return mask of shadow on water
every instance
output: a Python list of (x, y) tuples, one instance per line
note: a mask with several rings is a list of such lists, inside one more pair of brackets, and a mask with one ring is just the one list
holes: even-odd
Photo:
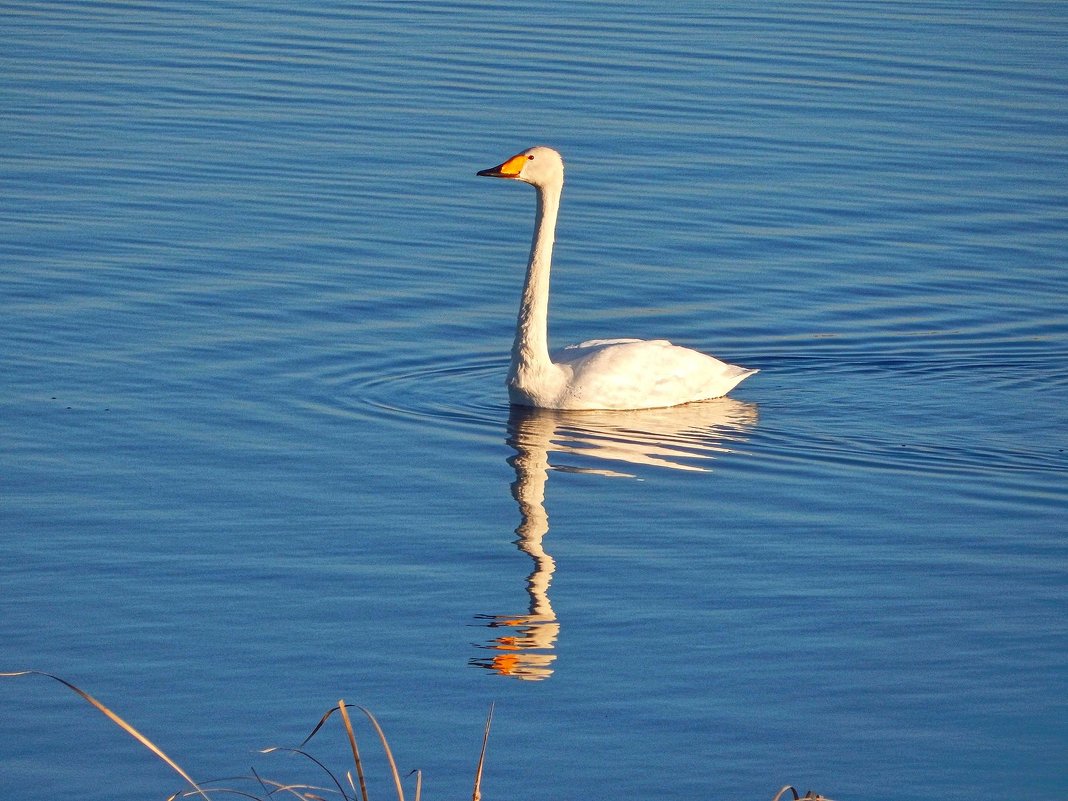
[[(625, 471), (627, 465), (701, 472), (708, 470), (707, 463), (721, 454), (732, 452), (758, 420), (757, 405), (726, 398), (715, 400), (663, 409), (602, 412), (568, 412), (512, 407), (509, 415), (507, 442), (515, 452), (508, 460), (517, 475), (510, 489), (519, 509), (520, 521), (515, 531), (517, 548), (531, 558), (534, 566), (525, 583), (529, 602), (526, 614), (477, 614), (478, 622), (494, 630), (494, 637), (476, 646), (490, 653), (470, 659), (469, 664), (522, 680), (543, 680), (552, 675), (561, 625), (550, 603), (549, 588), (557, 565), (542, 543), (550, 528), (544, 500), (550, 470), (593, 474), (607, 477), (638, 478)], [(550, 464), (550, 454), (566, 454), (570, 464)]]

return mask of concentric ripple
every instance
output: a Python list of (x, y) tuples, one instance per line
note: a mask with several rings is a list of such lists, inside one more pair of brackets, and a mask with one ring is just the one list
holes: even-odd
[(382, 373), (372, 378), (355, 382), (354, 397), (373, 415), (382, 415), (403, 422), (414, 422), (429, 419), (438, 424), (484, 427), (499, 427), (508, 417), (508, 404), (501, 377), (505, 374), (506, 365), (499, 357), (471, 356), (443, 366), (430, 364), (412, 365), (406, 369)]
[(520, 408), (508, 403), (502, 380), (507, 368), (500, 358), (474, 355), (446, 366), (414, 364), (364, 380), (354, 377), (346, 380), (352, 390), (341, 395), (352, 398), (348, 411), (363, 416), (382, 417), (403, 425), (440, 428), (444, 426), (482, 433), (499, 432), (519, 454), (566, 454), (565, 461), (551, 468), (629, 477), (634, 474), (617, 466), (622, 465), (701, 471), (718, 455), (737, 450), (759, 418), (756, 404), (725, 398), (663, 409), (603, 412), (599, 411), (570, 412)]

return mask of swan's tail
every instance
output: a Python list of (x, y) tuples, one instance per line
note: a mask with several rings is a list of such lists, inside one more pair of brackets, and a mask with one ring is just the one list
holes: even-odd
[(725, 382), (722, 388), (721, 395), (725, 395), (745, 379), (759, 372), (759, 369), (753, 368), (746, 368), (734, 365), (728, 365), (729, 369), (724, 374), (724, 378)]

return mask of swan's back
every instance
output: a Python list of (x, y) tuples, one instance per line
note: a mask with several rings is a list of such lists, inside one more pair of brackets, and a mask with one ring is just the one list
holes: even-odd
[[(708, 355), (661, 340), (614, 339), (610, 340), (593, 340), (566, 347), (554, 353), (552, 360), (564, 373), (557, 395), (550, 403), (554, 409), (628, 409), (666, 407), (723, 396), (744, 379), (757, 371), (728, 364)], [(526, 399), (513, 393), (513, 402), (529, 405), (546, 405), (547, 398)]]

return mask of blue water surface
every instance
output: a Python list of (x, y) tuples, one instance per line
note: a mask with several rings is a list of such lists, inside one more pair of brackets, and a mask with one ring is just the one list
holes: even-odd
[[(838, 799), (1062, 798), (1068, 758), (1068, 5), (1050, 2), (787, 3), (509, 2), (88, 2), (3, 3), (0, 17), (0, 671), (48, 670), (84, 688), (139, 728), (198, 780), (248, 775), (334, 786), (310, 761), (257, 748), (297, 745), (338, 698), (374, 710), (403, 772), (419, 767), (428, 799), (470, 794), (487, 708), (497, 702), (482, 788), (483, 798), (769, 799), (787, 782)], [(723, 400), (655, 412), (573, 415), (510, 410), (503, 384), (534, 211), (531, 190), (474, 175), (533, 143), (556, 146), (568, 167), (554, 266), (550, 335), (557, 345), (598, 337), (665, 337), (760, 371)], [(0, 679), (0, 798), (164, 798), (186, 785), (174, 772), (75, 695), (41, 676)], [(374, 733), (354, 712), (372, 799), (394, 794)], [(342, 777), (352, 758), (333, 718), (308, 747)]]

